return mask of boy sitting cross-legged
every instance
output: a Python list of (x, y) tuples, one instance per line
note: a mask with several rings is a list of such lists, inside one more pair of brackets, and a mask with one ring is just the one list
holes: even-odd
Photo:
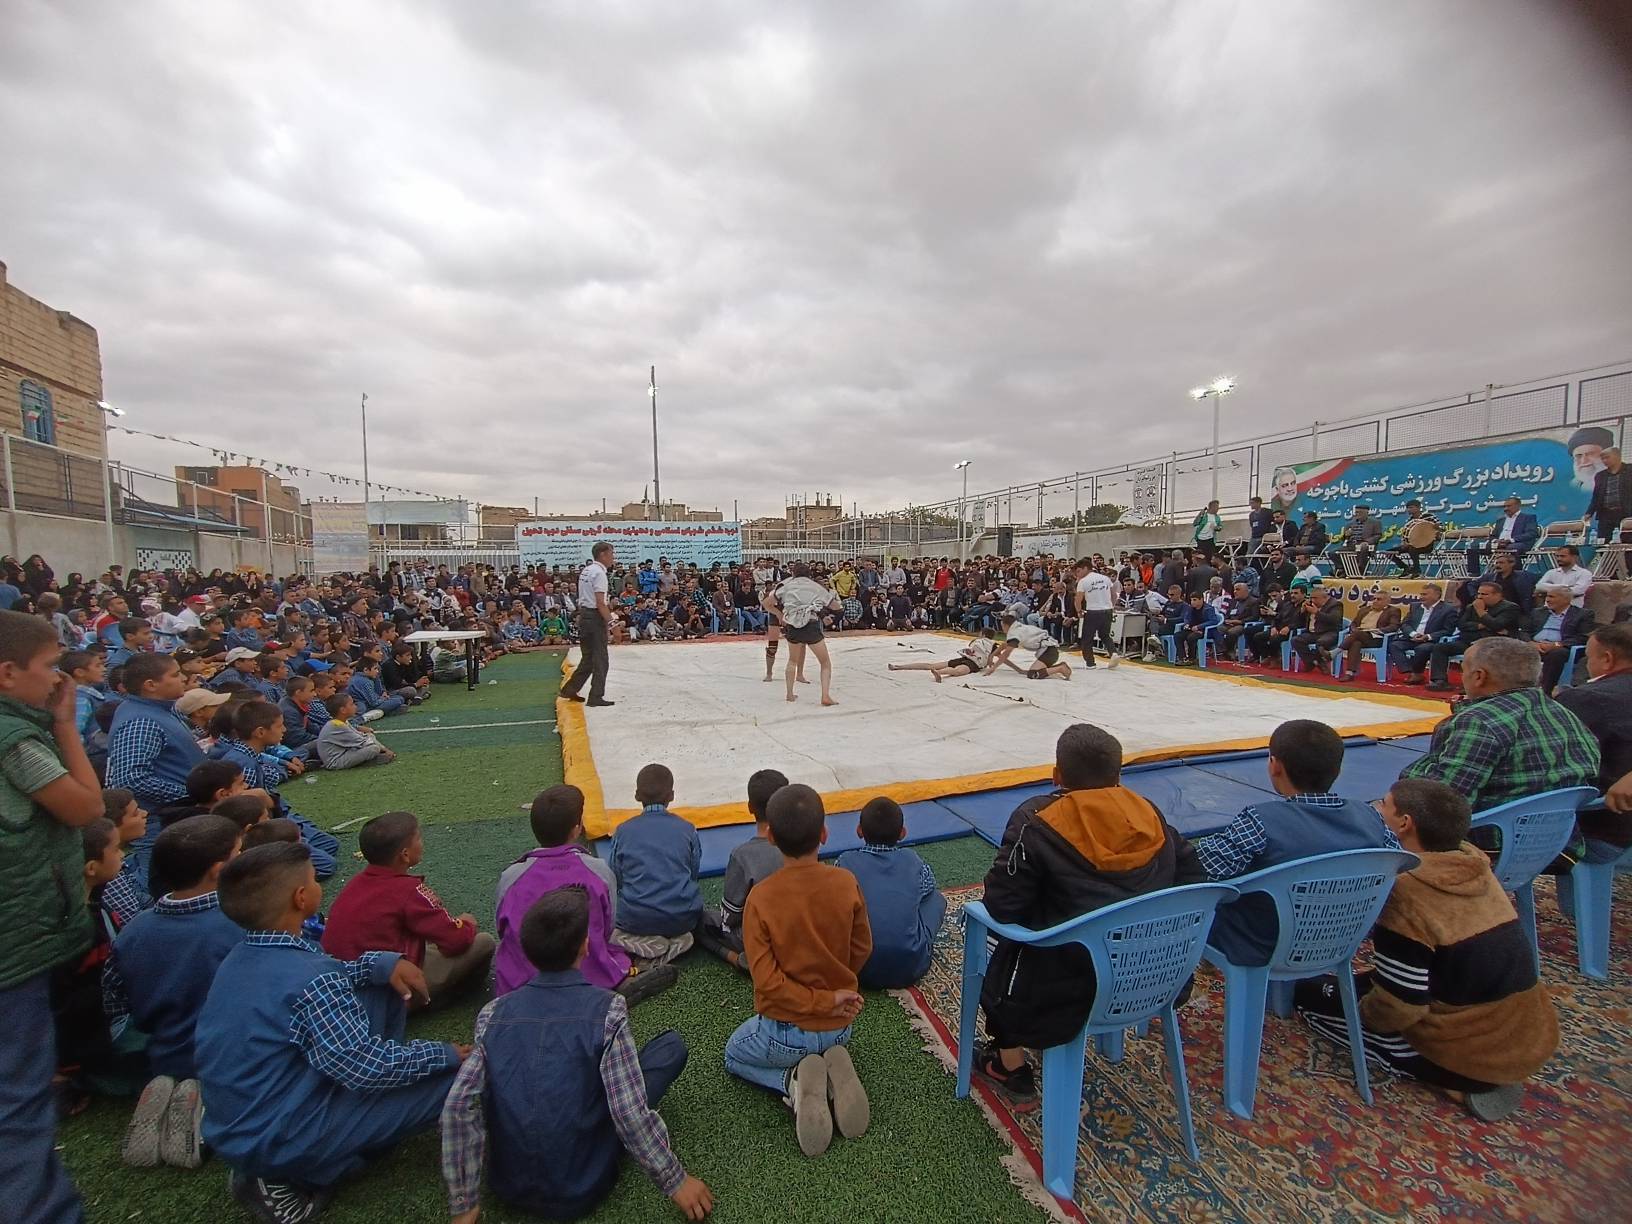
[(619, 885), (614, 940), (640, 959), (668, 963), (691, 948), (703, 905), (697, 882), (702, 848), (695, 827), (667, 810), (675, 795), (672, 771), (660, 764), (648, 764), (637, 773), (635, 799), (643, 806), (640, 814), (622, 823), (614, 833), (609, 861)]
[(241, 853), (223, 870), (219, 883), (220, 905), (247, 933), (221, 963), (195, 1029), (195, 1050), (204, 1103), (203, 1139), (230, 1167), (232, 1196), (260, 1220), (305, 1221), (325, 1205), (333, 1185), (409, 1135), (435, 1125), (456, 1070), (470, 1047), (426, 1040), (402, 1041), (409, 999), (427, 997), (423, 972), (395, 952), (371, 952), (352, 962), (338, 962), (301, 937), (304, 921), (318, 911), (322, 897), (306, 844), (273, 843)]
[(137, 916), (116, 936), (102, 976), (103, 1006), (110, 1026), (116, 1035), (128, 1024), (147, 1036), (146, 1052), (151, 1079), (141, 1093), (121, 1151), (126, 1163), (145, 1168), (160, 1163), (191, 1169), (203, 1161), (199, 1131), (201, 1103), (194, 1053), (194, 1028), (220, 962), (243, 937), (243, 930), (220, 910), (216, 888), (220, 873), (238, 851), (243, 834), (237, 823), (217, 815), (198, 815), (178, 821), (159, 834), (153, 849), (153, 876), (173, 883), (173, 889)]
[(915, 983), (928, 969), (934, 942), (946, 914), (946, 899), (938, 890), (933, 872), (914, 851), (898, 846), (906, 832), (902, 810), (894, 800), (881, 796), (870, 800), (858, 815), (858, 832), (866, 846), (839, 856), (836, 865), (856, 876), (864, 899), (873, 940), (873, 952), (859, 974), (861, 984), (869, 988), (901, 988)]
[(495, 951), (494, 937), (478, 930), (474, 915), (451, 916), (423, 877), (409, 874), (424, 858), (423, 836), (417, 819), (411, 812), (387, 812), (364, 824), (359, 834), (359, 848), (368, 866), (346, 883), (330, 907), (322, 940), (323, 949), (338, 960), (350, 960), (376, 950), (396, 951), (424, 971), (429, 995), (428, 1007), (444, 1001), (466, 983), (482, 980)]
[(455, 1223), (475, 1221), (484, 1163), (491, 1193), (512, 1207), (549, 1218), (577, 1218), (591, 1212), (613, 1189), (625, 1151), (690, 1220), (702, 1220), (714, 1207), (709, 1187), (687, 1173), (672, 1150), (665, 1125), (653, 1109), (684, 1068), (688, 1050), (675, 1031), (661, 1033), (636, 1052), (624, 998), (587, 982), (580, 968), (589, 949), (591, 899), (587, 888), (575, 884), (548, 891), (531, 905), (521, 923), (520, 945), (537, 972), (527, 982), (484, 1007), (477, 1017), (473, 1051), (456, 1078), (442, 1114), (442, 1167)]
[(752, 889), (743, 914), (743, 940), (754, 987), (755, 1014), (738, 1027), (726, 1044), (725, 1061), (729, 1072), (783, 1096), (794, 1111), (799, 1148), (808, 1156), (821, 1155), (830, 1145), (834, 1124), (847, 1139), (864, 1134), (871, 1116), (868, 1101), (845, 1046), (863, 1002), (856, 975), (873, 950), (866, 909), (854, 875), (818, 862), (818, 849), (826, 837), (825, 814), (819, 794), (806, 785), (782, 787), (771, 799), (768, 813), (772, 840), (784, 854), (785, 866)]
[(748, 807), (756, 822), (755, 836), (735, 847), (728, 858), (720, 908), (706, 907), (697, 932), (698, 941), (705, 949), (746, 972), (741, 932), (743, 909), (753, 886), (783, 866), (783, 856), (770, 839), (767, 811), (769, 799), (789, 781), (778, 770), (761, 770), (752, 775), (748, 784)]
[(326, 703), (331, 718), (320, 733), (317, 742), (317, 749), (323, 768), (332, 770), (346, 769), (375, 762), (385, 764), (395, 760), (395, 754), (381, 744), (370, 729), (353, 725), (350, 720), (356, 714), (356, 702), (346, 691), (337, 691)]
[(637, 969), (624, 949), (613, 940), (613, 918), (617, 905), (617, 883), (609, 865), (581, 846), (584, 796), (577, 787), (560, 783), (536, 795), (530, 814), (531, 826), (540, 848), (529, 852), (502, 873), (498, 882), (496, 907), (499, 948), (495, 963), (495, 996), (502, 995), (525, 984), (536, 972), (522, 945), (521, 932), (525, 916), (539, 897), (558, 888), (574, 885), (585, 888), (589, 901), (588, 949), (579, 969), (591, 985), (620, 992), (631, 1005), (671, 986), (678, 977), (673, 965), (659, 964)]

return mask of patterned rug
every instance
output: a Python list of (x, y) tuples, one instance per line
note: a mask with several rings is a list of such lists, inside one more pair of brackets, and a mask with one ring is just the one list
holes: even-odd
[[(1120, 1065), (1096, 1060), (1090, 1043), (1079, 1144), (1076, 1209), (1061, 1207), (1064, 1217), (1103, 1221), (1225, 1221), (1514, 1220), (1557, 1221), (1627, 1219), (1632, 1213), (1632, 1068), (1628, 1023), (1632, 1005), (1632, 878), (1618, 880), (1610, 981), (1596, 984), (1577, 973), (1573, 927), (1557, 910), (1549, 880), (1536, 886), (1544, 976), (1560, 1013), (1562, 1044), (1516, 1114), (1500, 1124), (1481, 1124), (1456, 1103), (1373, 1065), (1375, 1106), (1367, 1108), (1357, 1097), (1347, 1052), (1317, 1039), (1297, 1020), (1268, 1016), (1254, 1120), (1230, 1114), (1221, 1102), (1223, 981), (1204, 965), (1192, 1001), (1180, 1014), (1201, 1162), (1191, 1165), (1182, 1146), (1157, 1025), (1143, 1040), (1130, 1037)], [(961, 966), (961, 906), (980, 895), (979, 887), (948, 890), (949, 911), (930, 971), (915, 989), (899, 992), (933, 1052), (950, 1066), (955, 1057)], [(1041, 1111), (1015, 1113), (976, 1079), (988, 1117), (1040, 1175)]]

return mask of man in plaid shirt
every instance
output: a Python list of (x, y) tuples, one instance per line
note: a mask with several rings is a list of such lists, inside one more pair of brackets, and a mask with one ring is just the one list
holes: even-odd
[(1429, 751), (1402, 770), (1400, 777), (1439, 780), (1464, 795), (1475, 813), (1513, 800), (1563, 788), (1594, 785), (1599, 767), (1599, 748), (1595, 737), (1571, 711), (1544, 695), (1539, 686), (1541, 658), (1529, 643), (1505, 637), (1489, 637), (1469, 645), (1462, 662), (1463, 685), (1468, 699), (1435, 729)]
[(517, 1208), (554, 1218), (576, 1218), (593, 1210), (615, 1185), (621, 1156), (626, 1151), (689, 1220), (702, 1220), (714, 1206), (709, 1187), (687, 1173), (670, 1146), (666, 1127), (653, 1108), (684, 1067), (688, 1052), (677, 1032), (665, 1031), (636, 1052), (624, 998), (588, 983), (577, 968), (587, 951), (589, 912), (587, 892), (571, 884), (544, 894), (528, 911), (521, 928), (521, 948), (540, 971), (529, 983), (486, 1005), (477, 1017), (473, 1049), (458, 1073), (442, 1114), (442, 1168), (455, 1224), (476, 1220), (484, 1161), (493, 1195)]

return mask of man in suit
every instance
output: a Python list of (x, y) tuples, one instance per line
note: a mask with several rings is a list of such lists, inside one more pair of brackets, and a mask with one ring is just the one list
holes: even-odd
[[(1497, 552), (1511, 550), (1522, 556), (1534, 548), (1541, 535), (1539, 522), (1533, 513), (1523, 511), (1520, 499), (1516, 496), (1509, 496), (1503, 502), (1503, 517), (1492, 524), (1488, 546)], [(1466, 551), (1469, 570), (1477, 570), (1486, 549), (1476, 540)]]
[(1561, 678), (1573, 647), (1585, 645), (1588, 637), (1596, 626), (1594, 615), (1584, 608), (1573, 606), (1569, 590), (1555, 586), (1547, 593), (1544, 606), (1529, 613), (1527, 632), (1542, 658), (1541, 689), (1550, 695)]
[(1306, 627), (1291, 636), (1293, 650), (1303, 661), (1307, 669), (1312, 671), (1321, 670), (1329, 666), (1331, 654), (1342, 631), (1343, 605), (1326, 586), (1313, 587), (1308, 607)]
[(1334, 554), (1341, 552), (1354, 552), (1357, 557), (1360, 575), (1364, 575), (1373, 554), (1381, 543), (1382, 529), (1380, 520), (1371, 517), (1369, 505), (1359, 504), (1354, 507), (1352, 518), (1346, 525), (1330, 551)]
[(1502, 587), (1504, 598), (1514, 603), (1527, 615), (1534, 605), (1538, 576), (1520, 567), (1520, 553), (1502, 550), (1493, 556), (1490, 569), (1464, 584), (1462, 594), (1464, 605), (1475, 598), (1479, 584), (1492, 580)]
[(1430, 653), (1429, 667), (1431, 679), (1428, 688), (1433, 691), (1449, 691), (1448, 670), (1451, 656), (1464, 651), (1472, 643), (1492, 636), (1519, 637), (1522, 631), (1525, 618), (1518, 605), (1504, 598), (1502, 585), (1494, 580), (1485, 580), (1479, 584), (1476, 596), (1462, 611), (1457, 626), (1458, 640), (1440, 642)]
[(1234, 584), (1233, 596), (1220, 633), (1219, 658), (1232, 659), (1236, 653), (1237, 643), (1246, 631), (1246, 625), (1260, 621), (1260, 600), (1252, 594), (1247, 582), (1238, 581)]
[(1170, 555), (1170, 559), (1162, 564), (1157, 574), (1157, 583), (1158, 589), (1165, 591), (1175, 584), (1184, 587), (1188, 569), (1184, 551), (1175, 548)]
[(1381, 646), (1383, 634), (1395, 632), (1401, 623), (1401, 614), (1386, 591), (1378, 590), (1372, 594), (1367, 606), (1354, 618), (1347, 635), (1345, 650), (1345, 672), (1339, 679), (1352, 680), (1358, 675), (1363, 650)]
[(1272, 621), (1248, 635), (1249, 649), (1258, 662), (1279, 664), (1281, 647), (1306, 621), (1305, 609), (1306, 597), (1304, 588), (1300, 586), (1287, 591), (1281, 596)]
[(1624, 519), (1632, 515), (1632, 470), (1625, 465), (1618, 447), (1608, 447), (1600, 453), (1605, 467), (1595, 475), (1592, 496), (1583, 516), (1595, 521), (1597, 540), (1608, 543)]
[(1458, 618), (1458, 608), (1442, 598), (1442, 590), (1438, 583), (1423, 584), (1420, 601), (1409, 610), (1401, 623), (1399, 632), (1390, 647), (1390, 663), (1404, 683), (1423, 683), (1423, 672), (1434, 646), (1455, 630)]

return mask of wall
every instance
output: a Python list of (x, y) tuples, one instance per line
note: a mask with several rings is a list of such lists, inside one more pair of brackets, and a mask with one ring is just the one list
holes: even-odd
[[(0, 551), (21, 560), (34, 553), (44, 556), (61, 579), (73, 571), (90, 577), (103, 573), (109, 566), (106, 524), (102, 521), (23, 513), (10, 514), (0, 508)], [(138, 549), (162, 549), (168, 552), (190, 552), (198, 569), (252, 567), (264, 573), (267, 566), (267, 547), (264, 541), (182, 531), (168, 531), (119, 525), (115, 527), (116, 561), (128, 569), (135, 568)], [(311, 569), (294, 546), (274, 544), (272, 550), (274, 572), (281, 576)]]
[(18, 384), (26, 378), (45, 386), (51, 393), (57, 445), (85, 454), (102, 456), (106, 442), (102, 410), (96, 404), (104, 396), (97, 331), (85, 322), (36, 300), (9, 283), (4, 265), (0, 263), (0, 429), (23, 435)]

